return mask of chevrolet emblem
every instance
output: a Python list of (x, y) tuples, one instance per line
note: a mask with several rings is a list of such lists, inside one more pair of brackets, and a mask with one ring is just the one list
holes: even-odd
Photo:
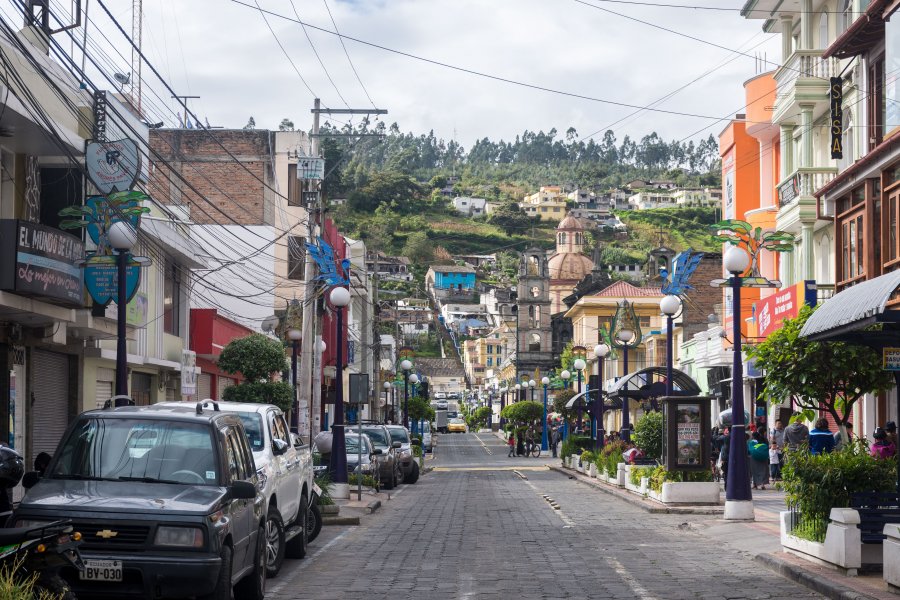
[(109, 540), (108, 539), (118, 536), (118, 532), (107, 529), (97, 531), (96, 536)]

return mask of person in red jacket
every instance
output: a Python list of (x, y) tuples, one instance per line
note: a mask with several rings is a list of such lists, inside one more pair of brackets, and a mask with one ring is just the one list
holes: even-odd
[(508, 449), (509, 447), (508, 457), (515, 457), (515, 439), (513, 434), (510, 434), (507, 441)]

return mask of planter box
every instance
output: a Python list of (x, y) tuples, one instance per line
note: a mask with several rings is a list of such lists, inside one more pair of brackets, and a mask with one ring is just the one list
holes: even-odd
[(616, 478), (615, 484), (619, 486), (624, 488), (627, 480), (626, 475), (626, 463), (618, 463), (617, 477)]
[(338, 505), (320, 505), (320, 514), (325, 515), (333, 516), (339, 514), (340, 508)]
[(791, 534), (791, 513), (787, 511), (780, 512), (780, 530), (781, 544), (786, 551), (816, 563), (835, 568), (849, 576), (856, 576), (862, 563), (862, 549), (861, 534), (857, 525), (861, 522), (857, 510), (845, 508), (833, 508), (830, 514), (831, 521), (828, 526), (824, 543), (820, 543), (802, 539)]
[(664, 482), (662, 488), (661, 501), (667, 504), (690, 504), (694, 505), (703, 504), (720, 504), (720, 488), (718, 482)]
[(896, 593), (900, 592), (900, 526), (888, 523), (884, 527), (883, 532), (886, 537), (883, 543), (883, 578), (888, 586), (889, 590)]
[(640, 492), (641, 494), (646, 496), (649, 490), (649, 478), (647, 477), (642, 477), (641, 479)]
[(584, 473), (585, 471), (584, 467), (583, 466), (579, 460), (577, 464), (576, 469), (579, 473)]

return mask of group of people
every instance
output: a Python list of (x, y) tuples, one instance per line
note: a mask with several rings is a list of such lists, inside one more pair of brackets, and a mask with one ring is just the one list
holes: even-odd
[[(840, 431), (831, 432), (827, 419), (821, 417), (815, 421), (812, 431), (799, 419), (785, 427), (781, 420), (776, 420), (774, 427), (767, 436), (763, 429), (758, 429), (753, 424), (749, 426), (750, 431), (745, 434), (753, 489), (765, 490), (770, 481), (780, 481), (785, 451), (795, 451), (801, 448), (807, 448), (811, 455), (818, 455), (839, 449), (845, 442)], [(896, 456), (898, 446), (897, 427), (893, 421), (888, 421), (884, 427), (876, 427), (872, 437), (874, 441), (869, 451), (873, 457), (881, 459), (891, 458)], [(726, 428), (721, 433), (715, 429), (713, 433), (713, 455), (717, 468), (721, 471), (723, 480), (727, 481), (727, 468), (730, 449), (730, 430)], [(853, 424), (848, 422), (845, 426), (848, 441), (853, 439)]]

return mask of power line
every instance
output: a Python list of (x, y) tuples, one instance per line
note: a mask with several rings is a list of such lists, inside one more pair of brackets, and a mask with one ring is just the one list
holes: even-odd
[(257, 0), (253, 1), (259, 11), (267, 27), (281, 50), (306, 88), (312, 96), (314, 98), (318, 96), (312, 89), (287, 51), (272, 27), (263, 11), (259, 5)]
[(343, 38), (340, 34), (338, 27), (334, 18), (327, 0), (322, 0), (325, 6), (335, 31), (338, 35), (338, 38), (346, 56), (349, 64), (356, 78), (370, 103), (373, 107), (377, 107), (369, 94), (358, 73), (346, 47)]
[[(339, 90), (331, 76), (316, 48), (305, 26), (301, 24), (301, 27), (310, 46), (325, 74), (341, 101), (349, 108), (349, 104)], [(294, 0), (290, 0), (293, 11), (299, 21), (300, 17), (295, 5)]]

